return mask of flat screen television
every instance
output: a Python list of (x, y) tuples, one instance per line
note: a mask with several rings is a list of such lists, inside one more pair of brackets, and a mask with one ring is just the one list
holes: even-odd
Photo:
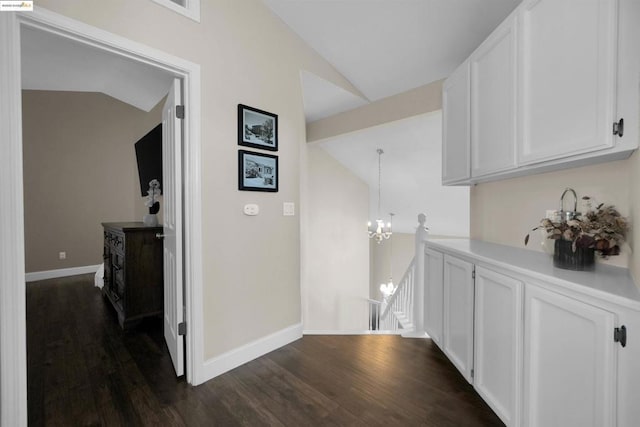
[(138, 170), (141, 192), (141, 196), (146, 196), (149, 188), (149, 182), (156, 178), (160, 183), (160, 189), (163, 190), (162, 171), (162, 124), (159, 124), (145, 135), (139, 141), (135, 143), (135, 148)]

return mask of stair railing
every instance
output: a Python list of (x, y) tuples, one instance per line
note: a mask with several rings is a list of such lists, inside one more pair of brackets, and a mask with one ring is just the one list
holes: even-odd
[[(391, 295), (381, 302), (369, 299), (370, 313), (370, 330), (374, 330), (374, 326), (371, 322), (372, 318), (376, 320), (375, 329), (381, 332), (400, 332), (404, 336), (411, 336), (420, 337), (425, 336), (424, 327), (424, 279), (425, 275), (424, 252), (425, 244), (428, 234), (425, 224), (426, 216), (421, 213), (418, 217), (418, 226), (415, 233), (415, 254), (400, 282)], [(371, 314), (375, 309), (377, 316)]]
[(413, 311), (414, 282), (415, 274), (415, 257), (409, 265), (403, 277), (394, 291), (381, 305), (383, 311), (380, 315), (379, 330), (396, 332), (400, 329), (408, 329), (412, 328)]

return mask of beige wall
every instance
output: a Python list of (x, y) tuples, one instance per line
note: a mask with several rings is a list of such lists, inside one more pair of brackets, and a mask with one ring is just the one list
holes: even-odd
[(318, 141), (391, 122), (442, 109), (442, 84), (444, 80), (440, 80), (402, 93), (397, 94), (339, 114), (307, 124), (307, 138), (308, 142)]
[[(636, 209), (631, 220), (636, 224), (640, 224), (640, 212), (637, 208), (638, 202), (638, 189), (637, 184), (628, 185), (631, 181), (630, 172), (634, 165), (637, 175), (638, 163), (637, 154), (631, 159), (500, 181), (482, 184), (472, 187), (471, 192), (471, 238), (524, 248), (524, 237), (544, 217), (546, 209), (559, 209), (559, 198), (566, 187), (574, 188), (579, 198), (586, 195), (594, 197), (598, 202), (615, 205), (623, 215), (628, 216), (631, 211), (631, 204), (635, 203)], [(602, 262), (625, 267), (629, 266), (629, 247), (624, 247), (621, 255)], [(540, 232), (534, 232), (527, 247), (536, 250), (542, 250), (541, 243), (545, 240)], [(638, 255), (634, 254), (634, 258), (637, 266)], [(573, 201), (569, 196), (564, 200)], [(635, 202), (630, 199), (633, 195)]]
[[(415, 238), (414, 234), (402, 233), (394, 233), (390, 239), (379, 244), (372, 240), (370, 242), (370, 298), (382, 301), (382, 295), (379, 288), (381, 284), (388, 283), (390, 276), (390, 268), (394, 269), (392, 272), (393, 283), (398, 286), (415, 254)], [(390, 264), (390, 258), (392, 258), (392, 264)]]
[[(148, 113), (102, 94), (77, 92), (23, 91), (23, 132), (26, 272), (32, 272), (99, 264), (102, 260), (103, 235), (101, 222), (141, 220), (145, 210), (140, 192), (134, 145), (136, 141), (161, 121), (161, 108), (157, 107)], [(66, 252), (67, 259), (60, 261), (57, 254), (62, 251)]]
[[(287, 217), (282, 216), (282, 202), (295, 202), (300, 212), (300, 167), (301, 147), (306, 141), (302, 96), (299, 77), (301, 68), (348, 90), (354, 90), (348, 81), (297, 36), (259, 0), (210, 0), (201, 2), (201, 22), (197, 23), (149, 0), (40, 0), (37, 5), (201, 65), (202, 216), (203, 220), (202, 242), (204, 326), (204, 358), (209, 359), (301, 322), (299, 216)], [(279, 115), (279, 169), (280, 186), (278, 194), (237, 191), (237, 106), (238, 102), (265, 110)], [(250, 217), (242, 214), (244, 203), (258, 203), (261, 215)]]
[(307, 199), (304, 232), (306, 236), (303, 260), (304, 269), (303, 308), (304, 330), (309, 331), (365, 331), (368, 327), (369, 267), (369, 245), (366, 229), (369, 201), (368, 186), (318, 146), (310, 146), (307, 151), (307, 170), (308, 180), (306, 188)]

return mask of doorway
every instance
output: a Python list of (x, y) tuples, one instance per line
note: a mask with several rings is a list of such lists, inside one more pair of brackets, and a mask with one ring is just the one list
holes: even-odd
[(26, 425), (26, 362), (25, 334), (24, 235), (22, 185), (22, 141), (20, 65), (21, 61), (20, 42), (21, 27), (36, 29), (158, 68), (181, 80), (183, 85), (185, 109), (190, 112), (184, 118), (183, 173), (178, 180), (190, 183), (185, 187), (180, 210), (184, 212), (183, 235), (185, 254), (182, 264), (184, 268), (185, 317), (190, 327), (186, 339), (187, 382), (196, 385), (199, 369), (202, 365), (202, 355), (197, 350), (202, 348), (202, 307), (192, 302), (201, 300), (201, 272), (200, 247), (201, 223), (199, 205), (199, 150), (200, 70), (198, 65), (47, 11), (42, 9), (28, 14), (0, 14), (1, 45), (0, 54), (0, 83), (3, 95), (0, 105), (0, 125), (3, 141), (1, 166), (3, 171), (0, 189), (3, 197), (2, 218), (2, 239), (0, 246), (3, 254), (0, 281), (0, 326), (0, 347), (2, 351), (2, 372), (0, 376), (0, 403), (3, 409), (1, 423), (9, 425)]

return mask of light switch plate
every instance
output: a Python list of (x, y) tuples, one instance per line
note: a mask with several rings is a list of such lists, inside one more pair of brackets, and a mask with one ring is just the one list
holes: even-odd
[(244, 207), (244, 214), (250, 216), (255, 216), (259, 214), (259, 206), (256, 204), (246, 204)]
[(295, 203), (291, 202), (284, 202), (283, 205), (283, 216), (294, 216), (295, 214)]

